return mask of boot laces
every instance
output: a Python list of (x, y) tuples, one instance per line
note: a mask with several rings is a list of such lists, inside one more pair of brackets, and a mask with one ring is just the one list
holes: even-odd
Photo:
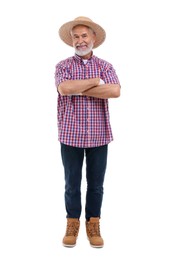
[(67, 225), (66, 236), (76, 236), (78, 232), (78, 224), (74, 222), (69, 222)]
[(100, 227), (99, 223), (89, 223), (89, 232), (91, 237), (96, 236), (100, 236)]

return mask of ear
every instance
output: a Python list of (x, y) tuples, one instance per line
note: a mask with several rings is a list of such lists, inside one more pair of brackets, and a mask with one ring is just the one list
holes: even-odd
[(92, 37), (93, 45), (95, 43), (96, 39), (96, 35), (97, 34), (93, 33), (93, 39)]

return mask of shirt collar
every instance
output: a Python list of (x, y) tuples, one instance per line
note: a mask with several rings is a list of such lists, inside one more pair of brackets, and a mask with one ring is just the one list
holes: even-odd
[[(76, 54), (75, 53), (74, 58), (79, 62), (83, 62), (83, 61), (82, 57), (81, 57)], [(93, 51), (92, 54), (90, 58), (87, 60), (89, 61), (93, 58), (94, 54), (93, 56)]]

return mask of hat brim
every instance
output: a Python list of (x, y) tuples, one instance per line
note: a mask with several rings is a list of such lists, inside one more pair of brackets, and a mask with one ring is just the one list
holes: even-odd
[(62, 40), (68, 45), (73, 47), (73, 45), (71, 35), (70, 33), (73, 27), (75, 27), (77, 25), (84, 25), (91, 28), (95, 33), (96, 37), (96, 39), (93, 48), (96, 48), (103, 43), (106, 37), (106, 34), (104, 29), (99, 25), (93, 22), (81, 20), (77, 21), (71, 21), (64, 24), (60, 27), (59, 31), (59, 35)]

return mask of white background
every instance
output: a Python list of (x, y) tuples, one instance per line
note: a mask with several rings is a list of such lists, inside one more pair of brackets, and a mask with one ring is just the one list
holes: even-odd
[[(84, 1), (74, 1), (3, 0), (0, 5), (0, 138), (0, 259), (37, 260), (70, 259), (109, 259), (122, 260), (129, 259), (133, 260), (170, 259), (170, 157), (170, 133), (169, 118), (170, 104), (169, 100), (170, 76), (169, 26), (170, 22), (168, 0), (155, 1), (119, 0), (94, 2), (90, 0)], [(78, 16), (87, 16), (104, 27), (107, 33), (106, 41), (98, 49), (94, 50), (94, 54), (111, 62), (116, 70), (122, 86), (121, 97), (110, 101), (111, 122), (115, 140), (110, 145), (101, 222), (101, 231), (105, 241), (105, 248), (98, 250), (91, 248), (86, 238), (84, 220), (84, 207), (82, 212), (80, 233), (77, 245), (74, 249), (67, 249), (62, 246), (61, 242), (65, 232), (64, 183), (63, 170), (60, 155), (60, 148), (57, 138), (57, 122), (56, 118), (57, 94), (54, 84), (54, 76), (55, 66), (60, 60), (73, 55), (74, 50), (62, 42), (58, 35), (58, 29), (64, 23)], [(85, 180), (83, 176), (82, 191), (82, 201), (84, 204), (85, 186)]]

